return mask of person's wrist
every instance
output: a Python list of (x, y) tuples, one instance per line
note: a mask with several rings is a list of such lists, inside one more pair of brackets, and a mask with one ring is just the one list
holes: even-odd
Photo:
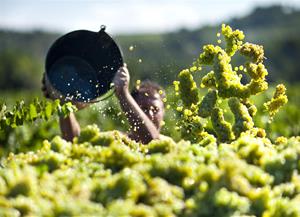
[(127, 93), (129, 93), (128, 87), (127, 86), (123, 86), (121, 87), (115, 87), (115, 91), (118, 96), (123, 95)]
[(89, 103), (83, 102), (81, 102), (71, 101), (72, 104), (75, 105), (78, 110), (78, 111), (83, 109), (89, 106)]

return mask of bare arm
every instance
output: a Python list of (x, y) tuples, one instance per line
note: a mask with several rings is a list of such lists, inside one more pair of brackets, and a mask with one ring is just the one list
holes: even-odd
[[(59, 117), (59, 123), (62, 135), (63, 138), (68, 141), (72, 141), (74, 137), (79, 136), (80, 132), (80, 126), (78, 122), (74, 113), (69, 113), (71, 114), (67, 117)], [(45, 74), (43, 75), (42, 84), (42, 90), (45, 97), (51, 99), (55, 99), (55, 97), (51, 95), (49, 90), (50, 88), (51, 87), (47, 87), (45, 80)], [(85, 107), (85, 105), (83, 104), (79, 104), (77, 105), (75, 104), (78, 109), (81, 109)]]
[(70, 141), (72, 141), (74, 137), (79, 136), (80, 132), (80, 126), (76, 118), (74, 113), (69, 113), (71, 114), (67, 117), (66, 118), (62, 117), (59, 118), (61, 133), (62, 131), (62, 136), (65, 140)]
[(135, 140), (144, 143), (149, 143), (151, 140), (159, 138), (159, 131), (151, 120), (147, 116), (142, 110), (130, 94), (128, 89), (129, 85), (129, 79), (130, 81), (128, 69), (125, 66), (120, 68), (115, 77), (114, 82), (116, 91), (116, 95), (120, 102), (122, 109), (126, 116), (132, 128), (130, 137)]

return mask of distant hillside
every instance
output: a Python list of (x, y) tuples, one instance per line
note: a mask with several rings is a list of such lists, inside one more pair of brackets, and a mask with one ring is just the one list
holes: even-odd
[[(207, 26), (193, 30), (182, 29), (174, 32), (162, 34), (134, 35), (123, 35), (115, 36), (123, 51), (125, 59), (129, 66), (133, 80), (138, 78), (141, 79), (149, 78), (155, 80), (164, 85), (170, 84), (175, 78), (180, 69), (190, 66), (201, 50), (203, 45), (207, 43), (216, 43), (216, 35), (221, 25), (217, 26)], [(264, 45), (266, 52), (265, 56), (267, 57), (266, 64), (270, 72), (269, 81), (285, 80), (291, 82), (300, 82), (300, 76), (299, 72), (300, 66), (300, 11), (279, 6), (273, 6), (266, 8), (257, 8), (250, 14), (242, 18), (238, 18), (227, 21), (232, 27), (241, 29), (246, 33), (247, 41), (255, 42)], [(36, 31), (27, 33), (4, 30), (0, 30), (0, 89), (20, 89), (25, 88), (34, 89), (39, 88), (40, 84), (41, 75), (44, 69), (44, 60), (49, 47), (61, 34)], [(129, 46), (134, 46), (133, 52), (128, 50)]]

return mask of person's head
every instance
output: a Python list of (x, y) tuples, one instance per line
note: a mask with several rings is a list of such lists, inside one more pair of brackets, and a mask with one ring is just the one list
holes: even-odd
[(147, 80), (147, 81), (142, 82), (139, 86), (134, 88), (131, 94), (137, 103), (140, 107), (145, 113), (148, 117), (155, 125), (158, 129), (160, 129), (160, 125), (163, 120), (164, 114), (164, 107), (163, 98), (165, 97), (165, 93), (162, 88), (157, 84), (153, 82)]

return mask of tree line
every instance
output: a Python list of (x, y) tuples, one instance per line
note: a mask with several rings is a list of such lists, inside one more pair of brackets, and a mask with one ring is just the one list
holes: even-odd
[[(215, 38), (220, 24), (218, 25), (204, 26), (197, 29), (181, 29), (174, 32), (170, 32), (161, 34), (145, 34), (117, 35), (113, 36), (121, 48), (132, 75), (132, 79), (145, 79), (149, 78), (156, 81), (164, 86), (170, 85), (180, 70), (187, 67), (192, 64), (189, 60), (197, 58), (197, 54), (201, 51), (202, 45), (211, 42), (210, 38)], [(234, 28), (238, 28), (244, 31), (248, 37), (246, 41), (251, 41), (258, 44), (262, 44), (266, 50), (265, 57), (267, 58), (265, 62), (268, 69), (271, 73), (268, 77), (269, 82), (283, 80), (291, 83), (300, 82), (300, 77), (298, 70), (300, 67), (300, 40), (299, 36), (300, 32), (300, 9), (290, 8), (274, 5), (276, 6), (262, 7), (254, 9), (250, 14), (240, 18), (234, 18), (226, 22)], [(44, 70), (44, 61), (48, 50), (52, 43), (59, 37), (66, 33), (52, 33), (40, 31), (24, 32), (20, 32), (8, 30), (0, 30), (0, 89), (5, 90), (28, 89), (39, 89), (41, 77)], [(243, 60), (238, 58), (235, 61), (237, 65)]]

